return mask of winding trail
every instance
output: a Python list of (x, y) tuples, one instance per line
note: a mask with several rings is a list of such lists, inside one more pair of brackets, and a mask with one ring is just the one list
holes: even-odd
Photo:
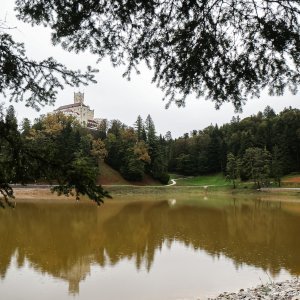
[[(186, 185), (183, 187), (198, 187), (206, 189), (209, 187), (213, 187), (218, 185)], [(176, 180), (181, 179), (185, 179), (188, 177), (181, 177), (183, 178), (170, 179), (171, 183), (170, 182), (167, 186), (166, 184), (165, 187), (173, 186), (177, 184)], [(219, 186), (221, 186), (220, 184)]]
[(165, 186), (171, 186), (176, 185), (176, 183), (175, 179), (171, 179), (170, 181), (172, 182)]

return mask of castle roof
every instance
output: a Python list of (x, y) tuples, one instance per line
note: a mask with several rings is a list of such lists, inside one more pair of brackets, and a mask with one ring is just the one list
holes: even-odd
[(54, 111), (58, 111), (72, 108), (81, 106), (86, 107), (87, 107), (87, 105), (80, 103), (73, 103), (75, 104), (70, 104), (61, 106)]
[(90, 119), (88, 119), (88, 122), (91, 123), (98, 125), (98, 122), (94, 120)]

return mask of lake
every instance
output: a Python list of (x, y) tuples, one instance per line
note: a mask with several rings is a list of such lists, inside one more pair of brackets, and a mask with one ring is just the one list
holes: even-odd
[(103, 206), (97, 207), (93, 203), (55, 202), (30, 202), (18, 203), (16, 209), (0, 209), (0, 299), (9, 300), (27, 299), (34, 300), (52, 299), (119, 300), (188, 300), (205, 299), (225, 291), (235, 291), (262, 283), (287, 279), (300, 275), (300, 201), (268, 201), (251, 196), (247, 197), (190, 195), (169, 196), (165, 194), (154, 198), (139, 196), (107, 200)]

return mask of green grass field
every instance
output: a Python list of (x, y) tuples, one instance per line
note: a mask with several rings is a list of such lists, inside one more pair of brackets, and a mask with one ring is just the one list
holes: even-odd
[(218, 186), (224, 186), (232, 184), (228, 181), (226, 181), (226, 179), (222, 173), (218, 173), (218, 174), (207, 175), (203, 176), (187, 177), (180, 177), (178, 174), (175, 178), (174, 174), (171, 175), (171, 179), (175, 179), (176, 181), (176, 185), (181, 186), (211, 186), (209, 185)]
[[(232, 186), (231, 182), (226, 180), (225, 176), (221, 173), (216, 173), (218, 174), (214, 174), (202, 176), (184, 176), (177, 174), (170, 174), (171, 178), (176, 180), (176, 186), (208, 186), (223, 187), (227, 187)], [(282, 178), (282, 182), (281, 187), (300, 187), (300, 174), (290, 174)], [(252, 181), (245, 182), (241, 182), (237, 180), (236, 182), (237, 188), (250, 188), (254, 185)], [(279, 187), (274, 183), (269, 185), (271, 187)]]

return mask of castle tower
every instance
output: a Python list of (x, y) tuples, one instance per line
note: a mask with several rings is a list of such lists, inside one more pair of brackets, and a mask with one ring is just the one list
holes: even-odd
[(80, 92), (74, 92), (74, 103), (61, 106), (54, 111), (54, 113), (58, 112), (62, 112), (66, 115), (75, 117), (75, 118), (82, 126), (87, 127), (91, 129), (96, 129), (100, 122), (100, 120), (94, 118), (94, 110), (91, 110), (89, 106), (85, 104), (84, 103), (84, 93)]
[(74, 104), (78, 103), (83, 104), (84, 102), (84, 93), (78, 92), (79, 93), (74, 92)]

